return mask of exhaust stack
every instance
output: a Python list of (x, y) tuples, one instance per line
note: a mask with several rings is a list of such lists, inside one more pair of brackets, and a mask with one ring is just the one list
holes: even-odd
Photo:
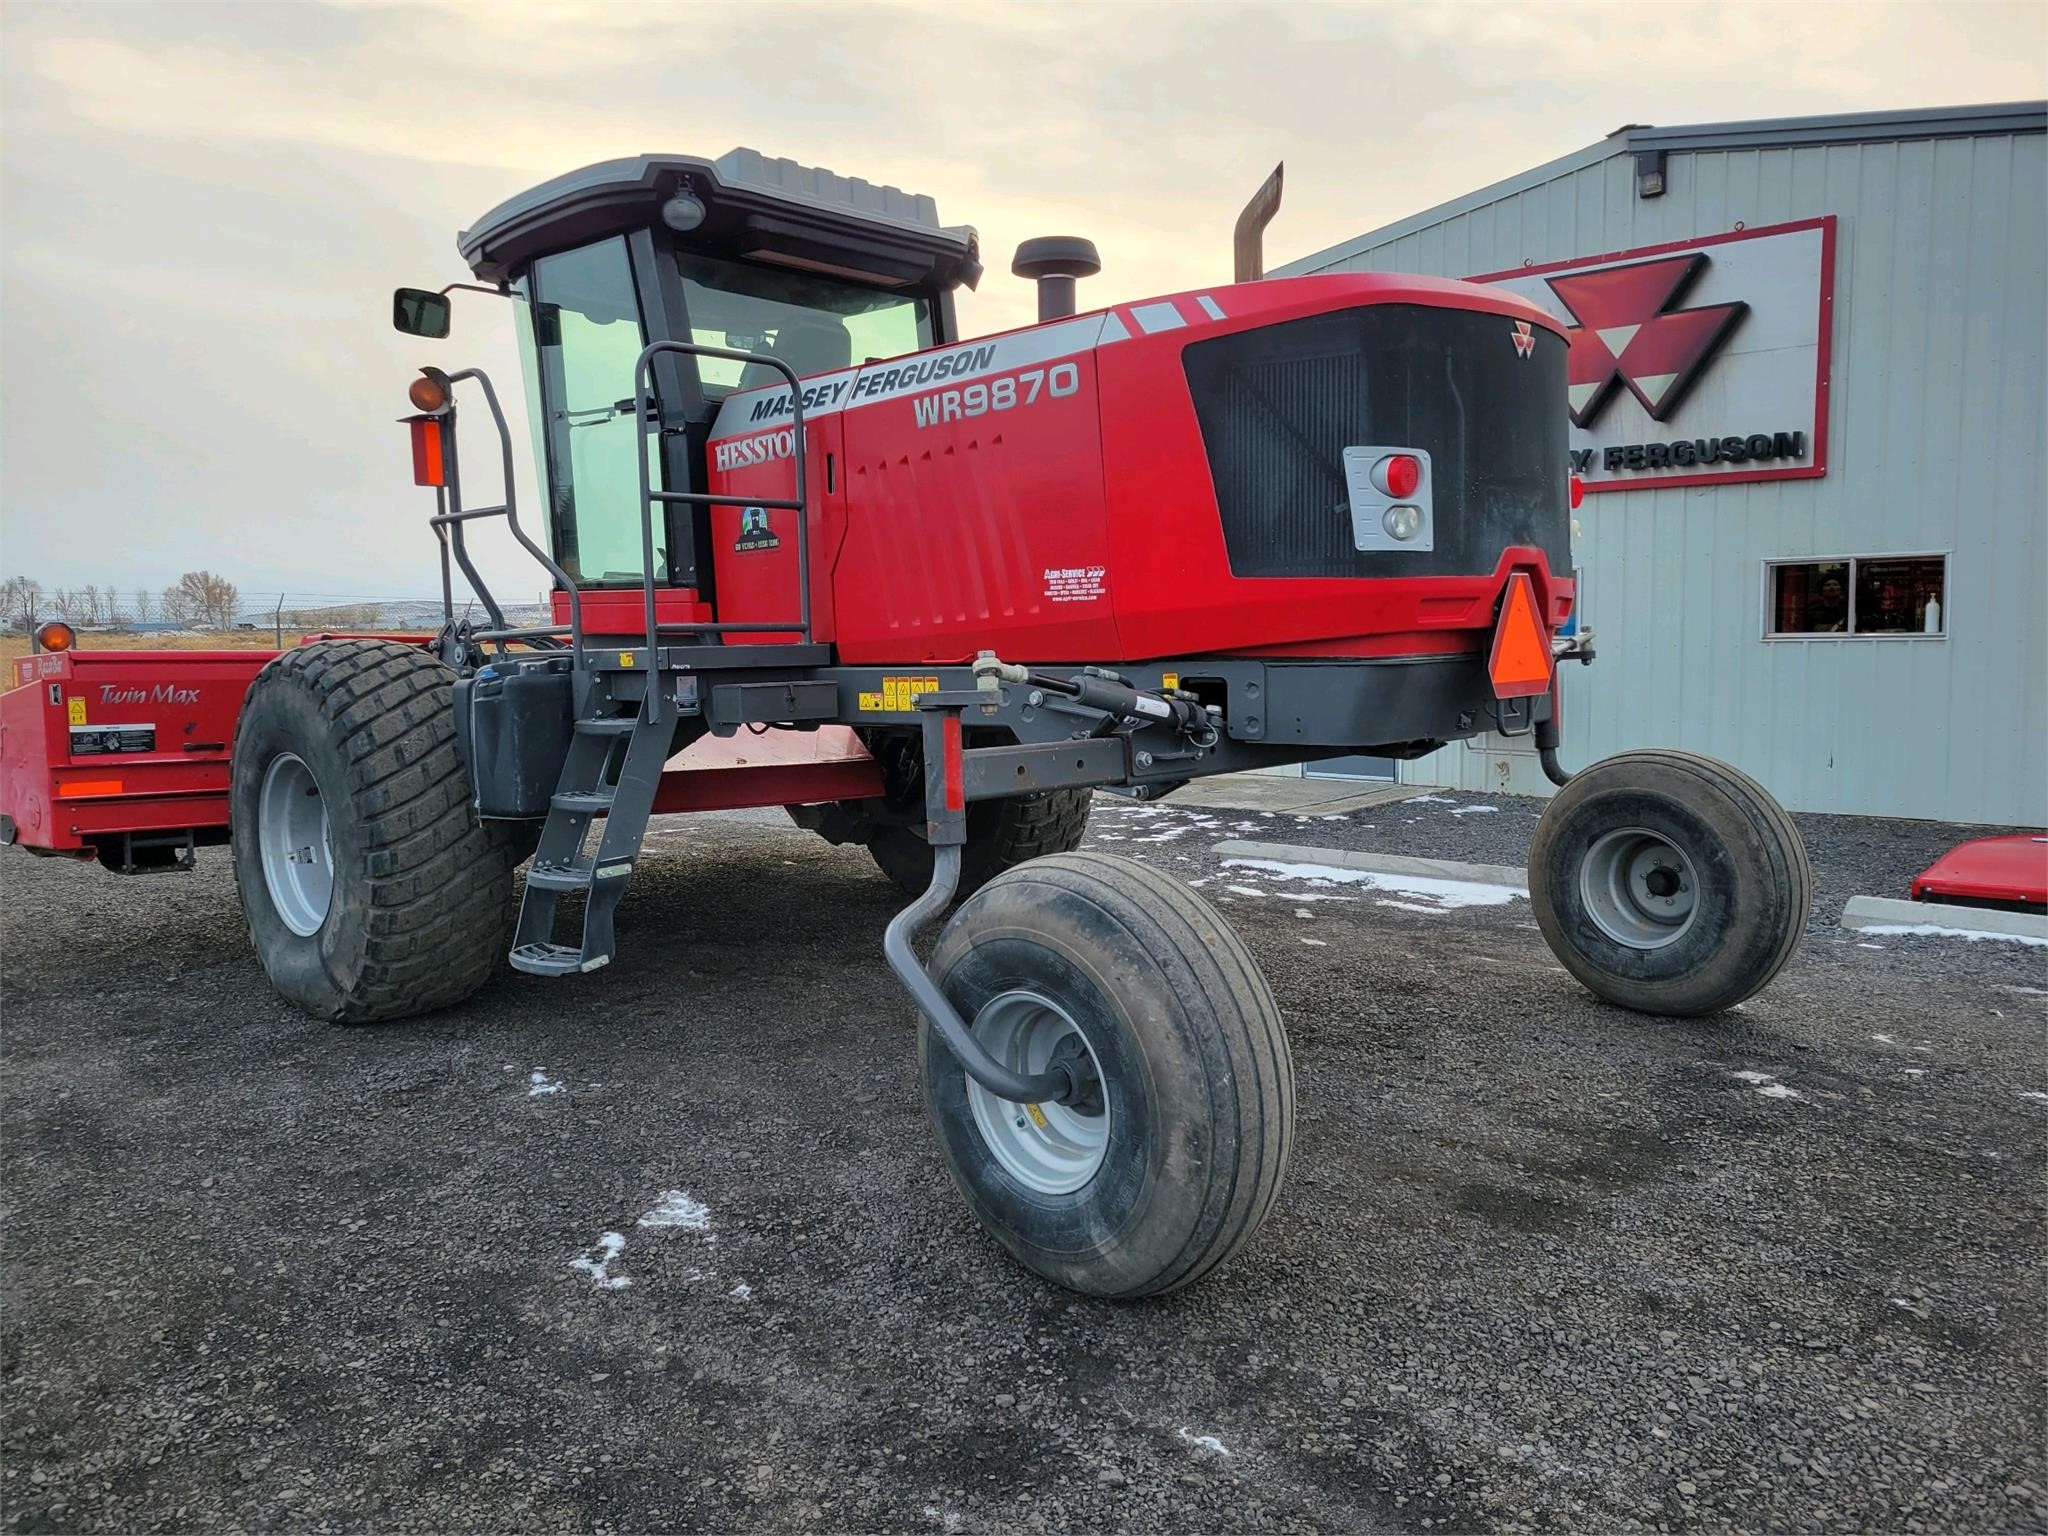
[(1284, 162), (1278, 165), (1245, 206), (1236, 222), (1233, 239), (1234, 257), (1234, 282), (1242, 283), (1260, 280), (1264, 276), (1262, 241), (1263, 231), (1277, 213), (1281, 200)]
[(1038, 318), (1041, 323), (1073, 315), (1076, 311), (1076, 279), (1098, 274), (1102, 263), (1094, 244), (1085, 238), (1066, 236), (1048, 236), (1029, 239), (1019, 244), (1013, 261), (1012, 274), (1036, 281), (1038, 296)]

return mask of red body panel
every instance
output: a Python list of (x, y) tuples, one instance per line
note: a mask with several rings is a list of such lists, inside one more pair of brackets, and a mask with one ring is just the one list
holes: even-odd
[[(585, 634), (602, 637), (645, 636), (644, 590), (640, 589), (585, 589), (581, 595), (581, 608)], [(712, 622), (712, 610), (691, 587), (657, 589), (657, 618), (661, 626)], [(568, 594), (558, 589), (551, 594), (552, 624), (569, 624)]]
[[(16, 686), (0, 697), (0, 813), (10, 817), (20, 843), (60, 851), (88, 851), (95, 835), (222, 826), (227, 823), (228, 758), (237, 715), (249, 684), (274, 651), (76, 651), (21, 657), (13, 664)], [(152, 739), (149, 750), (73, 751), (116, 727), (147, 728)]]
[(2048, 834), (2022, 834), (1968, 841), (1949, 851), (1911, 882), (1911, 897), (1918, 901), (1968, 900), (2037, 907), (2048, 904)]
[[(1489, 572), (1378, 580), (1234, 577), (1181, 355), (1191, 342), (1373, 302), (1452, 307), (1558, 328), (1541, 310), (1497, 289), (1427, 278), (1364, 274), (1275, 280), (1149, 301), (807, 380), (807, 471), (811, 488), (815, 633), (850, 663), (962, 662), (984, 647), (1026, 663), (1134, 660), (1239, 651), (1264, 655), (1393, 655), (1481, 649), (1509, 571), (1527, 569), (1551, 628), (1570, 612), (1573, 584), (1534, 548), (1509, 549)], [(711, 434), (713, 491), (791, 498), (793, 441), (778, 390), (731, 396)], [(794, 613), (796, 569), (790, 512), (770, 512), (776, 545), (746, 549), (740, 508), (722, 508), (716, 520), (716, 592), (722, 621), (765, 621)]]

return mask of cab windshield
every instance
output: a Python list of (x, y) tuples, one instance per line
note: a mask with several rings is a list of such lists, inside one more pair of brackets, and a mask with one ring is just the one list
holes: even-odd
[[(768, 354), (782, 359), (802, 377), (922, 350), (934, 344), (930, 300), (853, 285), (848, 282), (784, 269), (731, 262), (680, 251), (676, 257), (692, 339), (699, 344)], [(706, 357), (697, 359), (704, 395), (713, 402), (737, 390), (777, 384), (782, 377), (771, 368)]]

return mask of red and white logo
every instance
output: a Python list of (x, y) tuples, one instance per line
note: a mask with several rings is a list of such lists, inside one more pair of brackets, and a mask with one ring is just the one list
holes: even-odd
[(1709, 256), (1696, 252), (1662, 260), (1546, 279), (1549, 287), (1579, 324), (1571, 329), (1567, 390), (1573, 422), (1580, 427), (1591, 426), (1619, 384), (1625, 384), (1653, 421), (1666, 422), (1697, 375), (1750, 309), (1744, 300), (1689, 309), (1677, 306), (1708, 266)]
[[(1833, 262), (1835, 219), (1827, 215), (1785, 224), (1732, 230), (1647, 248), (1615, 251), (1487, 274), (1474, 279), (1511, 291), (1554, 317), (1569, 338), (1566, 371), (1570, 469), (1593, 492), (1819, 477), (1826, 473)], [(1516, 326), (1513, 337), (1518, 354), (1533, 354), (1534, 330)]]
[(1533, 354), (1535, 344), (1532, 323), (1527, 321), (1514, 321), (1513, 325), (1512, 340), (1515, 350), (1520, 357), (1527, 359)]

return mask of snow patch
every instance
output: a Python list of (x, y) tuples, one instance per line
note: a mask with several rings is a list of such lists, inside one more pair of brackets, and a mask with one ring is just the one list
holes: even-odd
[(1453, 816), (1462, 816), (1472, 814), (1486, 814), (1497, 813), (1500, 808), (1496, 806), (1487, 804), (1475, 804), (1456, 808), (1449, 813)]
[(1887, 1034), (1877, 1033), (1873, 1033), (1870, 1038), (1881, 1043), (1890, 1044), (1897, 1044), (1895, 1038)]
[[(1224, 865), (1273, 871), (1285, 877), (1327, 884), (1359, 884), (1371, 889), (1428, 901), (1434, 905), (1425, 910), (1447, 911), (1466, 907), (1506, 905), (1517, 899), (1528, 899), (1526, 888), (1430, 876), (1386, 873), (1315, 864), (1258, 859), (1226, 859)], [(1303, 894), (1293, 898), (1307, 901), (1315, 897)]]
[(612, 1231), (602, 1234), (597, 1244), (572, 1261), (571, 1268), (590, 1274), (595, 1288), (606, 1289), (619, 1289), (629, 1287), (634, 1283), (629, 1277), (609, 1274), (609, 1266), (619, 1257), (625, 1246), (625, 1239), (622, 1234)]
[(1434, 915), (1441, 915), (1448, 909), (1441, 907), (1397, 900), (1383, 899), (1374, 903), (1378, 906)]
[(1856, 946), (1864, 949), (1881, 951), (1886, 947), (1878, 944), (1862, 942), (1858, 942)]
[(1254, 888), (1236, 885), (1226, 885), (1225, 890), (1237, 895), (1258, 898), (1263, 898), (1267, 892)]
[(1733, 1077), (1754, 1087), (1759, 1094), (1769, 1098), (1803, 1100), (1803, 1095), (1796, 1090), (1778, 1081), (1774, 1074), (1746, 1070), (1730, 1073)]
[(1450, 797), (1431, 795), (1423, 795), (1409, 798), (1405, 803), (1411, 805), (1417, 805), (1434, 803), (1447, 804), (1457, 803)]
[(557, 1093), (563, 1091), (560, 1083), (548, 1078), (543, 1070), (536, 1068), (531, 1071), (528, 1097), (537, 1097)]
[(637, 1225), (643, 1228), (705, 1230), (710, 1228), (710, 1213), (707, 1206), (681, 1190), (669, 1190), (662, 1193), (657, 1205), (639, 1218)]
[(2001, 933), (1933, 924), (1887, 924), (1866, 926), (1862, 931), (1873, 934), (1908, 936), (1931, 936), (1960, 938), (1973, 942), (1983, 941), (2008, 942), (2039, 947), (2048, 947), (2048, 939), (2030, 935)]
[(1178, 1432), (1180, 1440), (1197, 1450), (1226, 1457), (1232, 1454), (1229, 1450), (1217, 1437), (1209, 1435), (1193, 1435), (1187, 1427), (1182, 1427)]
[(753, 1299), (753, 1290), (747, 1282), (740, 1281), (728, 1293), (729, 1297), (743, 1302)]
[(1327, 941), (1308, 937), (1302, 936), (1299, 941), (1307, 946), (1318, 947), (1327, 947)]
[(2048, 1092), (2032, 1091), (2022, 1091), (2019, 1096), (2025, 1099), (2040, 1101), (2048, 1101)]

